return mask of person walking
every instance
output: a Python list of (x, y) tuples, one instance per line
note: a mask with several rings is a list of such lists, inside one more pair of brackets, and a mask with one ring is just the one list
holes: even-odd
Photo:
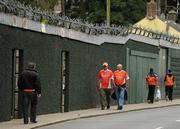
[(165, 89), (165, 93), (166, 101), (170, 100), (171, 102), (173, 100), (173, 96), (172, 98), (173, 94), (173, 88), (175, 85), (175, 77), (173, 75), (171, 70), (169, 69), (167, 74), (166, 75), (164, 79)]
[(146, 81), (147, 87), (149, 90), (147, 99), (148, 103), (153, 103), (154, 101), (154, 97), (155, 89), (157, 85), (158, 81), (158, 77), (156, 73), (155, 73), (153, 68), (150, 68), (150, 71), (146, 77)]
[(115, 71), (114, 72), (114, 76), (115, 90), (117, 101), (118, 108), (116, 109), (121, 110), (123, 109), (124, 102), (124, 99), (125, 91), (128, 86), (128, 83), (129, 77), (126, 71), (121, 68), (123, 68), (122, 64), (118, 64), (117, 66), (117, 70)]
[(105, 61), (102, 65), (103, 69), (98, 72), (98, 76), (99, 88), (98, 86), (100, 98), (101, 110), (104, 110), (105, 108), (105, 104), (107, 107), (107, 109), (110, 109), (110, 101), (111, 93), (113, 82), (113, 72), (109, 69), (108, 68), (108, 63), (106, 62)]
[(31, 123), (37, 123), (36, 118), (36, 110), (38, 98), (39, 97), (41, 96), (41, 84), (39, 76), (37, 71), (36, 70), (36, 64), (32, 62), (28, 63), (28, 68), (20, 74), (20, 76), (18, 80), (18, 87), (20, 92), (21, 90), (22, 94), (22, 102), (23, 112), (24, 124), (28, 124), (29, 120), (28, 116), (29, 112), (29, 105), (31, 105), (30, 112), (30, 119)]

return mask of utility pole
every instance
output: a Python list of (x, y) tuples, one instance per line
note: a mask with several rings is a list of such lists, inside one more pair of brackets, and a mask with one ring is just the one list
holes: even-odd
[(176, 11), (177, 15), (177, 22), (179, 22), (178, 18), (179, 20), (179, 7), (180, 5), (179, 0), (177, 0), (177, 11), (176, 9), (177, 13)]
[(179, 12), (179, 7), (180, 5), (179, 0), (177, 0), (177, 16)]
[(65, 0), (62, 0), (62, 15), (65, 16), (65, 7), (66, 3), (65, 5)]
[(165, 0), (165, 15), (167, 12), (167, 0)]
[(157, 15), (160, 16), (161, 14), (161, 0), (157, 0)]
[(107, 16), (106, 22), (107, 26), (110, 26), (110, 2), (111, 4), (110, 0), (107, 0), (106, 3), (107, 7), (106, 11), (107, 9), (107, 15), (106, 18)]

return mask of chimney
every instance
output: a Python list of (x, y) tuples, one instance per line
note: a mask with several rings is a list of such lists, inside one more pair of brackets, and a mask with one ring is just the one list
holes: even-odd
[(62, 1), (60, 0), (58, 0), (58, 4), (54, 6), (54, 13), (57, 13), (58, 14), (62, 13)]
[(170, 10), (167, 15), (167, 20), (172, 21), (176, 22), (174, 21), (176, 21), (177, 13), (176, 11), (172, 10)]
[(155, 1), (153, 0), (151, 0), (151, 1), (147, 3), (147, 18), (151, 20), (155, 19), (155, 18), (157, 15), (157, 5)]

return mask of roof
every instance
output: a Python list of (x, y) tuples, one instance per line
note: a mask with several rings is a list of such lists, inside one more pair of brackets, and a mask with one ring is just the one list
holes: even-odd
[(175, 29), (180, 32), (180, 24), (177, 23), (173, 21), (170, 21), (169, 24)]
[(180, 37), (180, 31), (171, 26), (172, 25), (167, 22), (168, 21), (163, 21), (157, 17), (156, 18), (151, 20), (146, 17), (144, 18), (138, 22), (133, 26), (138, 27), (145, 29), (150, 30), (154, 32), (163, 33), (177, 37)]

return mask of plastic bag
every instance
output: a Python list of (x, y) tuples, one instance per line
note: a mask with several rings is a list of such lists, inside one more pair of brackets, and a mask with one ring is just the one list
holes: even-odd
[(155, 100), (158, 101), (161, 99), (161, 93), (159, 87), (156, 92)]

